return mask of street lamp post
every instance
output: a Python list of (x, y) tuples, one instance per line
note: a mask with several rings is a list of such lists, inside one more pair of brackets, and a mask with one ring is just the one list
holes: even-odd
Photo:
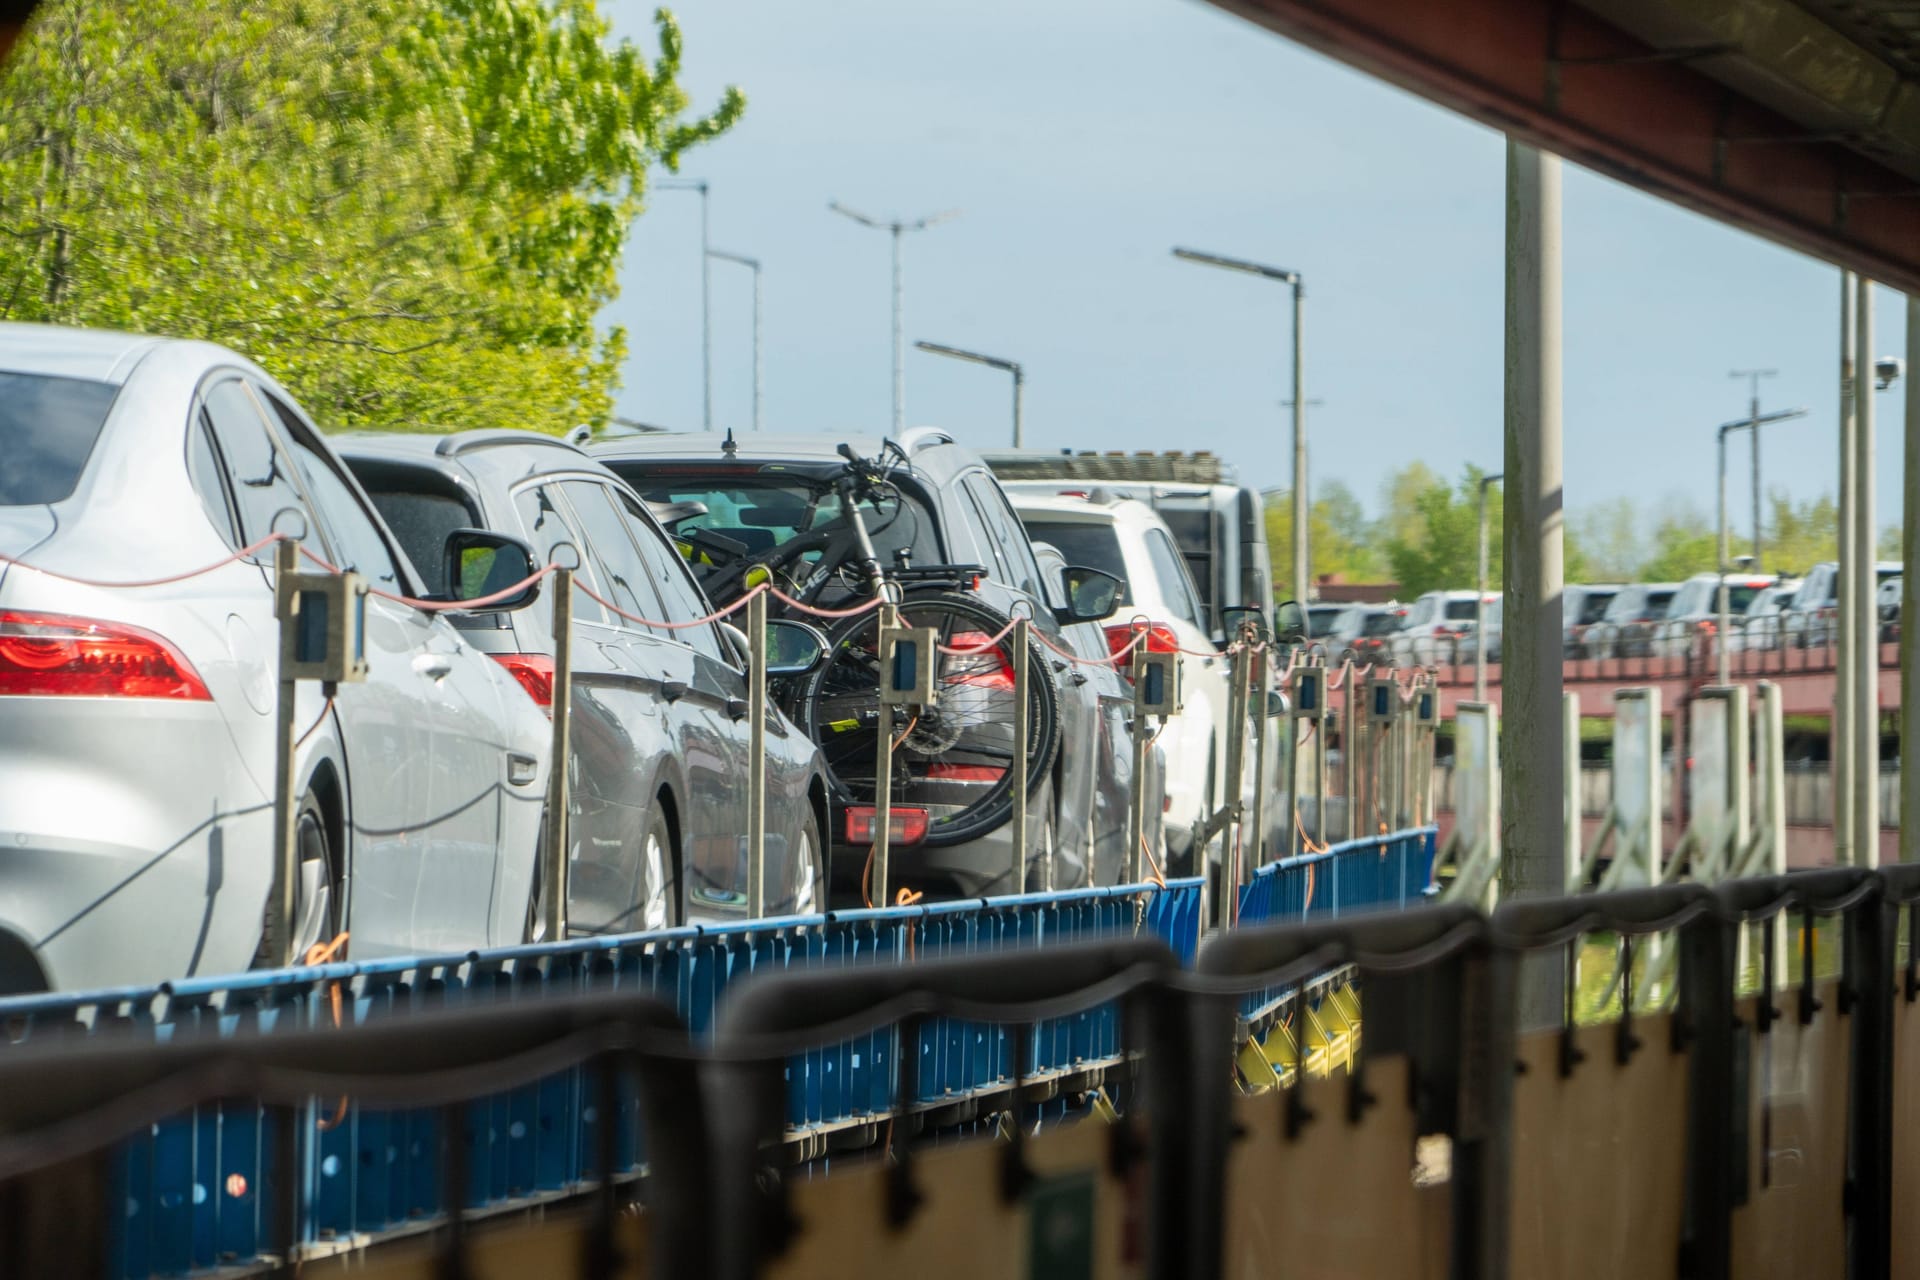
[(915, 346), (919, 350), (997, 369), (1010, 373), (1012, 378), (1012, 446), (1017, 449), (1023, 447), (1023, 394), (1024, 376), (1023, 367), (1019, 362), (964, 349), (925, 341), (916, 341)]
[(709, 249), (706, 254), (708, 258), (729, 262), (749, 268), (753, 274), (753, 309), (752, 342), (753, 364), (752, 427), (755, 432), (762, 430), (763, 368), (762, 345), (762, 267), (757, 259), (716, 249)]
[[(1717, 558), (1718, 571), (1716, 652), (1717, 656), (1717, 683), (1722, 686), (1729, 684), (1730, 670), (1728, 647), (1730, 616), (1729, 594), (1726, 579), (1730, 554), (1727, 508), (1727, 469), (1726, 460), (1727, 438), (1731, 432), (1744, 429), (1753, 432), (1755, 456), (1758, 452), (1759, 426), (1805, 417), (1809, 411), (1803, 407), (1766, 414), (1759, 413), (1756, 398), (1748, 418), (1721, 424), (1717, 430), (1718, 450), (1718, 525)], [(1757, 570), (1760, 561), (1760, 530), (1757, 500), (1759, 488), (1755, 480), (1755, 546), (1752, 561)]]
[(1489, 560), (1488, 494), (1489, 486), (1503, 479), (1502, 473), (1493, 473), (1480, 478), (1478, 485), (1478, 523), (1475, 673), (1474, 677), (1475, 701), (1484, 703), (1486, 699), (1486, 650), (1488, 642), (1486, 610), (1486, 597), (1488, 592)]
[(893, 429), (896, 435), (904, 428), (903, 252), (902, 241), (903, 232), (924, 230), (958, 215), (959, 210), (948, 210), (912, 221), (877, 219), (851, 209), (834, 200), (828, 208), (866, 227), (890, 231), (892, 241), (892, 341), (893, 363)]
[[(1729, 377), (1749, 379), (1750, 388), (1750, 411), (1749, 420), (1754, 426), (1751, 438), (1751, 490), (1753, 527), (1751, 564), (1755, 572), (1761, 571), (1763, 566), (1762, 542), (1763, 532), (1760, 449), (1760, 440), (1757, 424), (1760, 414), (1758, 386), (1760, 378), (1778, 376), (1774, 369), (1731, 370)], [(1719, 559), (1724, 563), (1727, 559), (1727, 549), (1722, 547)]]
[(1292, 416), (1293, 472), (1292, 483), (1293, 573), (1295, 594), (1302, 603), (1308, 600), (1312, 589), (1309, 574), (1307, 469), (1303, 380), (1303, 278), (1298, 272), (1184, 248), (1174, 248), (1173, 256), (1188, 261), (1288, 283), (1292, 292)]
[(710, 259), (713, 255), (709, 245), (709, 183), (703, 179), (660, 179), (653, 184), (656, 189), (696, 191), (700, 196), (701, 208), (703, 422), (703, 430), (713, 430), (712, 393), (710, 275)]

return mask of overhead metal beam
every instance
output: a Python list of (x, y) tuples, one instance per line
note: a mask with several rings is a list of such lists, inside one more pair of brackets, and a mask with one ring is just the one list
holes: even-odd
[(1851, 145), (1855, 135), (1790, 119), (1707, 74), (1696, 63), (1727, 55), (1719, 44), (1664, 51), (1559, 0), (1213, 0), (1259, 25), (1609, 176), (1902, 289), (1920, 292), (1920, 183)]

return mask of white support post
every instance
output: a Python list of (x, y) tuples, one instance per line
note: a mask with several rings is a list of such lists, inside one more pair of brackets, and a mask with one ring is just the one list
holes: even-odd
[[(1910, 768), (1906, 758), (1909, 751), (1920, 752), (1920, 647), (1905, 635), (1904, 603), (1900, 623), (1901, 652), (1899, 861), (1920, 862), (1920, 753)], [(1905, 377), (1904, 454), (1904, 492), (1902, 542), (1905, 580), (1920, 581), (1913, 576), (1920, 571), (1920, 295), (1907, 297), (1906, 320), (1907, 373)]]
[(1877, 530), (1875, 526), (1875, 437), (1874, 388), (1875, 378), (1873, 282), (1863, 276), (1858, 282), (1856, 331), (1854, 472), (1855, 500), (1851, 514), (1855, 557), (1852, 584), (1855, 702), (1851, 720), (1853, 815), (1851, 820), (1856, 866), (1878, 867), (1880, 858), (1879, 769), (1879, 633), (1877, 609)]
[(1616, 690), (1615, 700), (1612, 808), (1616, 825), (1615, 864), (1602, 887), (1637, 887), (1658, 883), (1663, 872), (1661, 698), (1658, 687)]
[(1580, 700), (1578, 692), (1563, 692), (1563, 749), (1565, 846), (1570, 865), (1579, 862), (1582, 856), (1583, 786), (1581, 747)]
[(1832, 826), (1835, 864), (1845, 865), (1855, 861), (1852, 774), (1854, 742), (1851, 725), (1855, 707), (1855, 650), (1852, 642), (1853, 608), (1854, 525), (1851, 517), (1857, 497), (1855, 468), (1857, 335), (1856, 328), (1857, 277), (1850, 271), (1841, 271), (1841, 405), (1839, 426), (1838, 549), (1836, 568), (1836, 610), (1828, 628), (1827, 639), (1835, 670), (1835, 692), (1830, 734)]

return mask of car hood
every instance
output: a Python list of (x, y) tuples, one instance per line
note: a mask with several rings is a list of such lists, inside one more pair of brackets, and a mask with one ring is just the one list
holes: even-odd
[[(25, 559), (53, 533), (57, 525), (50, 508), (43, 505), (0, 507), (0, 554), (12, 558)], [(12, 565), (0, 561), (0, 586), (4, 586)]]

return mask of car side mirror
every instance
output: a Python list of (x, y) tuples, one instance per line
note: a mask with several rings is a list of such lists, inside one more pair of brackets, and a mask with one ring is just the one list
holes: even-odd
[(1297, 601), (1288, 600), (1277, 603), (1274, 610), (1276, 639), (1284, 645), (1304, 644), (1308, 635), (1308, 620), (1304, 609)]
[[(464, 527), (449, 534), (445, 543), (445, 575), (448, 599), (460, 601), (485, 600), (530, 578), (534, 571), (532, 547), (521, 539), (488, 530)], [(534, 601), (539, 593), (539, 583), (531, 582), (516, 594), (487, 602), (483, 609), (503, 612), (521, 609)]]
[(827, 656), (828, 643), (823, 633), (811, 625), (791, 620), (775, 619), (767, 623), (766, 634), (767, 674), (771, 677), (805, 676), (815, 670)]
[(1221, 610), (1228, 639), (1236, 639), (1243, 627), (1251, 625), (1256, 636), (1265, 636), (1267, 628), (1267, 619), (1265, 613), (1260, 607), (1252, 605), (1235, 605), (1226, 607)]
[(1054, 610), (1055, 619), (1062, 625), (1102, 621), (1112, 616), (1118, 607), (1123, 585), (1120, 579), (1099, 569), (1079, 566), (1068, 566), (1061, 572), (1069, 604)]

